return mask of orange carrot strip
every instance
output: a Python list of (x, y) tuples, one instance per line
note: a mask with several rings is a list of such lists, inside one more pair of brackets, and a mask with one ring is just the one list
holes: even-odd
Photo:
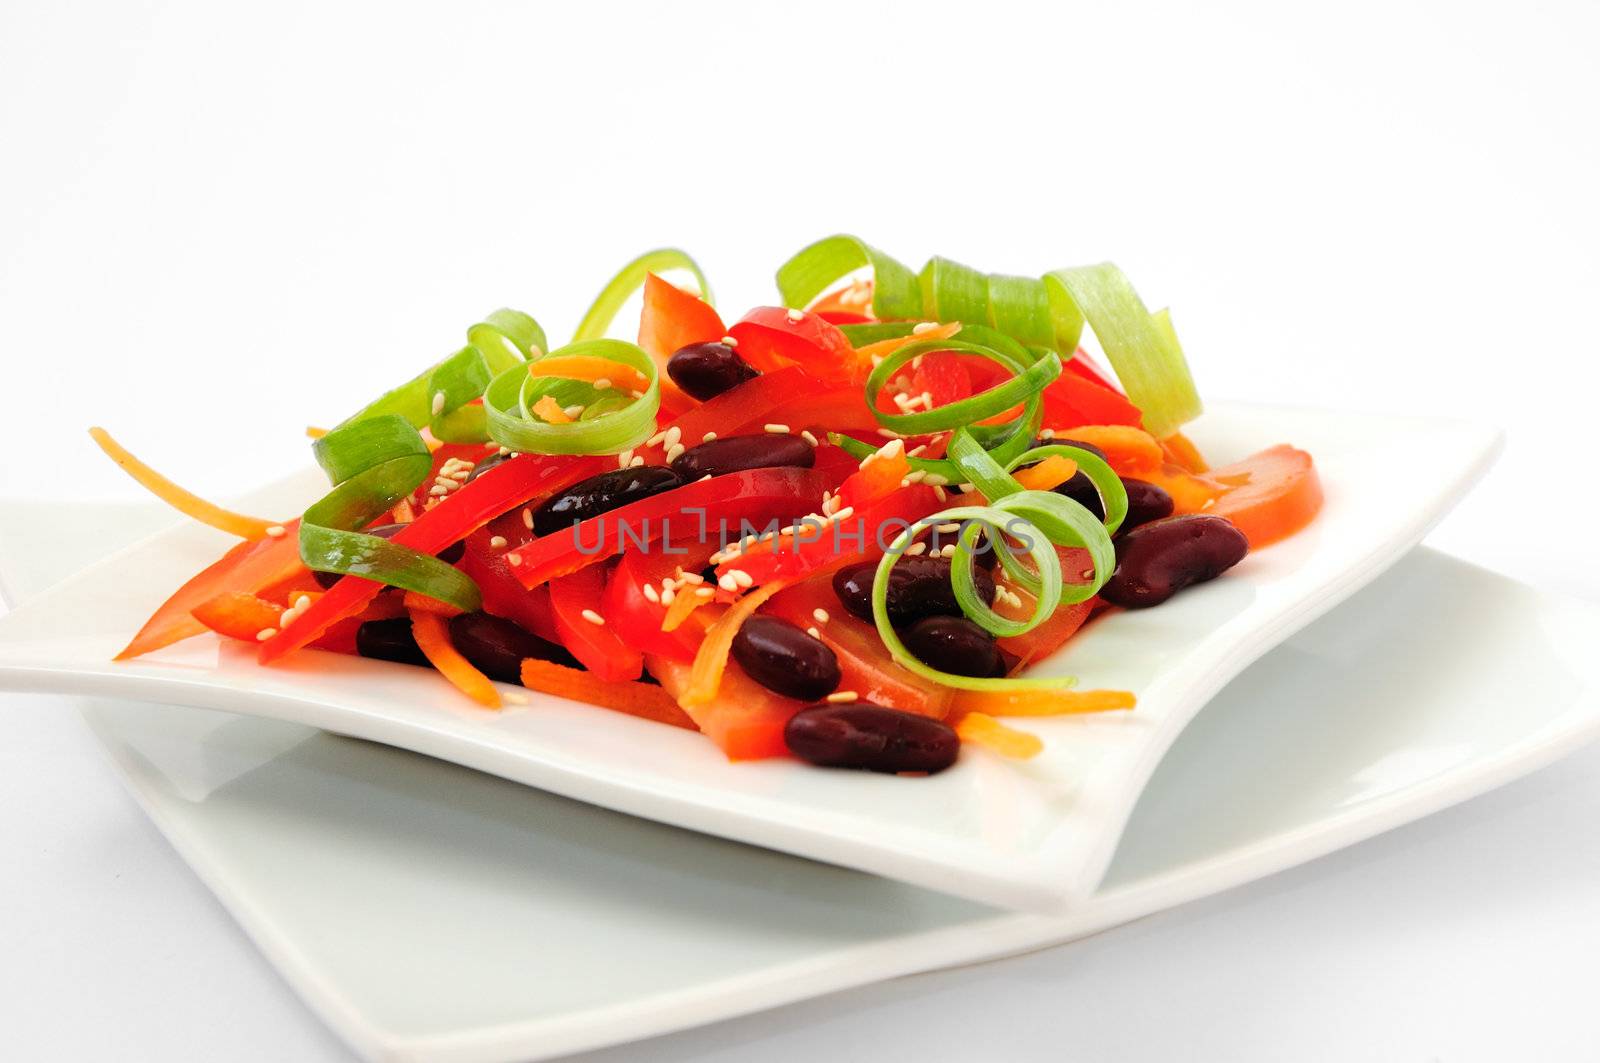
[(307, 426), (305, 429), (305, 435), (309, 438), (314, 440), (319, 439), (327, 435), (329, 430), (325, 428), (314, 426)]
[(1073, 478), (1078, 470), (1077, 464), (1070, 459), (1057, 455), (1052, 455), (1035, 465), (1012, 473), (1013, 478), (1024, 488), (1031, 490), (1048, 491)]
[(405, 590), (403, 596), (403, 605), (408, 612), (424, 612), (447, 618), (462, 614), (463, 610), (452, 604), (412, 590)]
[(532, 409), (538, 415), (547, 422), (553, 424), (565, 424), (572, 423), (574, 419), (567, 415), (561, 404), (552, 395), (544, 395), (535, 404)]
[(283, 531), (282, 524), (233, 512), (202, 499), (171, 481), (141, 461), (123, 447), (101, 427), (91, 427), (89, 433), (98, 446), (121, 468), (144, 487), (176, 509), (202, 523), (245, 539), (261, 539), (267, 537), (271, 528), (277, 528), (280, 535)]
[(536, 375), (591, 381), (606, 379), (613, 387), (642, 391), (648, 386), (648, 380), (644, 374), (630, 366), (599, 357), (586, 355), (566, 355), (557, 357), (546, 357), (530, 364), (530, 372)]
[(521, 671), (522, 684), (530, 689), (609, 709), (653, 721), (692, 730), (699, 729), (661, 686), (637, 681), (616, 682), (601, 680), (591, 673), (543, 660), (530, 658), (522, 660)]
[(1181, 432), (1176, 432), (1160, 442), (1167, 456), (1167, 460), (1183, 468), (1190, 473), (1201, 474), (1208, 472), (1208, 466), (1196, 445)]
[(929, 340), (950, 339), (962, 329), (960, 322), (949, 322), (921, 332), (915, 332), (906, 336), (886, 339), (857, 348), (857, 353), (864, 358), (885, 357), (909, 343)]
[(955, 724), (955, 728), (963, 743), (971, 743), (982, 746), (1000, 755), (1017, 759), (1030, 759), (1043, 750), (1043, 742), (1035, 736), (1012, 728), (981, 712), (970, 712)]
[(435, 613), (411, 609), (412, 630), (417, 644), (429, 661), (446, 679), (469, 697), (486, 707), (498, 709), (501, 705), (501, 695), (491, 680), (459, 653), (451, 642), (444, 619)]
[(1120, 475), (1138, 475), (1140, 471), (1159, 468), (1165, 456), (1160, 443), (1141, 429), (1125, 425), (1088, 425), (1064, 429), (1057, 433), (1061, 438), (1061, 442), (1080, 441), (1096, 446), (1106, 454), (1107, 463)]
[(957, 696), (954, 708), (994, 716), (1047, 716), (1088, 713), (1132, 709), (1137, 703), (1132, 692), (1117, 690), (1064, 691), (1054, 690), (1021, 690), (1012, 692), (963, 692)]
[(700, 587), (686, 586), (675, 593), (673, 601), (668, 607), (661, 625), (662, 632), (670, 632), (675, 630), (687, 620), (694, 610), (703, 605), (710, 604), (715, 600), (713, 595), (701, 595), (697, 593)]
[(1311, 455), (1288, 445), (1278, 445), (1228, 466), (1214, 469), (1210, 475), (1229, 487), (1205, 512), (1224, 517), (1232, 522), (1244, 533), (1252, 550), (1281, 540), (1305, 527), (1319, 512), (1323, 503), (1323, 491)]
[(680, 700), (683, 705), (701, 705), (710, 702), (717, 694), (733, 640), (744, 622), (766, 601), (793, 580), (777, 579), (751, 591), (730, 607), (726, 613), (707, 629), (705, 638), (696, 654), (688, 686)]

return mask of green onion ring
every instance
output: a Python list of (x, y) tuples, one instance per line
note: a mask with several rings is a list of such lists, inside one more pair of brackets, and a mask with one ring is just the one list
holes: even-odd
[[(515, 365), (493, 378), (482, 395), (489, 438), (516, 452), (551, 454), (615, 454), (640, 445), (654, 433), (660, 400), (659, 376), (655, 361), (634, 343), (604, 338), (575, 342), (524, 365)], [(589, 382), (539, 374), (541, 361), (570, 356), (591, 356), (623, 364), (642, 372), (648, 381), (646, 389), (636, 398), (615, 389), (597, 389)], [(548, 424), (531, 409), (546, 394), (562, 405), (584, 404), (585, 412), (575, 423)]]
[(700, 267), (686, 252), (672, 247), (646, 252), (628, 263), (605, 285), (581, 320), (574, 334), (574, 342), (598, 339), (604, 336), (627, 299), (644, 284), (648, 273), (674, 269), (683, 269), (693, 274), (705, 303), (714, 304), (712, 292)]
[(302, 561), (312, 570), (354, 575), (425, 594), (471, 612), (481, 607), (481, 594), (471, 579), (447, 563), (385, 539), (355, 530), (369, 525), (420, 486), (432, 472), (433, 458), (416, 428), (397, 414), (380, 414), (343, 424), (312, 444), (314, 453), (334, 488), (305, 511), (299, 530), (299, 550)]

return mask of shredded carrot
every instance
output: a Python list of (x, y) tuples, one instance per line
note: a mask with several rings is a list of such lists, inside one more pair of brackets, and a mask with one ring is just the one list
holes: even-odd
[(955, 710), (998, 716), (1045, 716), (1075, 714), (1132, 709), (1136, 704), (1136, 697), (1130, 691), (1112, 690), (1068, 691), (1062, 690), (1024, 690), (1013, 692), (963, 692), (957, 695), (954, 705)]
[(329, 430), (325, 428), (314, 426), (307, 426), (305, 429), (305, 435), (309, 438), (314, 440), (319, 439), (327, 435)]
[(1105, 453), (1107, 463), (1119, 474), (1137, 475), (1138, 471), (1159, 468), (1165, 456), (1160, 443), (1143, 430), (1127, 425), (1086, 425), (1061, 430), (1058, 434), (1064, 437), (1063, 442), (1080, 441), (1095, 446)]
[(686, 586), (676, 592), (673, 601), (668, 607), (661, 625), (662, 632), (670, 632), (675, 630), (687, 620), (694, 610), (703, 605), (710, 604), (716, 599), (710, 595), (701, 596), (695, 592), (700, 588)]
[(914, 342), (952, 338), (961, 330), (960, 322), (950, 322), (921, 332), (879, 341), (857, 349), (857, 354), (866, 360), (875, 357), (886, 357), (902, 347)]
[(458, 652), (451, 642), (444, 619), (435, 613), (412, 609), (410, 613), (414, 637), (419, 647), (430, 662), (447, 680), (472, 699), (485, 707), (498, 709), (501, 705), (501, 696), (493, 682)]
[(171, 481), (132, 455), (101, 427), (91, 427), (89, 432), (94, 441), (117, 465), (143, 486), (179, 511), (202, 523), (245, 539), (262, 539), (268, 536), (270, 528), (283, 529), (279, 523), (233, 512), (202, 499)]
[(420, 611), (447, 618), (462, 614), (463, 610), (453, 604), (410, 590), (405, 590), (403, 598), (404, 607), (410, 612)]
[(1196, 445), (1181, 432), (1176, 432), (1160, 442), (1169, 461), (1194, 474), (1202, 474), (1208, 472), (1208, 466)]
[(591, 673), (543, 660), (529, 658), (522, 661), (521, 676), (524, 686), (530, 689), (610, 709), (638, 717), (691, 730), (697, 730), (694, 723), (661, 686), (637, 681), (613, 682), (599, 679)]
[(612, 387), (642, 391), (648, 386), (648, 380), (644, 374), (630, 366), (603, 358), (585, 355), (566, 355), (540, 359), (530, 364), (530, 372), (540, 376), (550, 376), (589, 381), (608, 380)]
[(1012, 473), (1013, 478), (1025, 489), (1043, 491), (1048, 491), (1073, 478), (1078, 470), (1077, 463), (1060, 455), (1052, 455), (1035, 465)]
[(399, 500), (391, 511), (391, 520), (395, 523), (411, 523), (417, 516), (409, 498)]
[(564, 407), (551, 395), (543, 395), (533, 407), (533, 412), (550, 424), (565, 424), (572, 423), (574, 419), (566, 414)]
[(734, 638), (746, 620), (763, 604), (792, 580), (777, 579), (751, 591), (730, 607), (726, 613), (707, 629), (706, 636), (695, 656), (689, 683), (680, 700), (685, 705), (701, 705), (710, 702), (717, 694)]
[(1017, 759), (1030, 759), (1043, 750), (1043, 742), (1035, 736), (1008, 726), (988, 715), (980, 712), (970, 712), (954, 725), (963, 743), (971, 743), (982, 746), (1000, 755)]

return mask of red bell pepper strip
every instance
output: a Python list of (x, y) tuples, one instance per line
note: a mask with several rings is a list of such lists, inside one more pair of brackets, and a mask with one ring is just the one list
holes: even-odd
[[(704, 635), (706, 610), (697, 610), (671, 632), (661, 629), (668, 607), (660, 601), (662, 580), (674, 577), (678, 570), (698, 575), (719, 545), (714, 542), (695, 542), (675, 547), (688, 553), (634, 550), (626, 552), (611, 573), (599, 611), (608, 624), (626, 643), (647, 653), (658, 654), (691, 664)], [(691, 583), (673, 594), (693, 594), (698, 587)], [(644, 593), (645, 586), (651, 586), (655, 601)]]
[(949, 505), (939, 499), (937, 490), (921, 483), (899, 488), (841, 521), (831, 521), (820, 528), (802, 528), (802, 534), (765, 539), (718, 567), (718, 578), (735, 569), (747, 572), (757, 586), (778, 579), (793, 582), (830, 567), (849, 555), (876, 556), (908, 525)]
[[(934, 351), (923, 355), (912, 377), (912, 394), (928, 394), (935, 408), (969, 397), (973, 394), (971, 379), (961, 355), (954, 352)], [(888, 412), (901, 412), (896, 409)]]
[(297, 536), (298, 520), (285, 522), (285, 536), (238, 542), (220, 559), (190, 579), (159, 607), (130, 642), (114, 659), (124, 660), (136, 657), (204, 632), (207, 627), (192, 614), (194, 609), (226, 592), (255, 594), (266, 588), (291, 579), (307, 571), (299, 558)]
[(197, 620), (216, 633), (240, 640), (255, 641), (262, 630), (276, 627), (284, 611), (284, 607), (246, 592), (224, 592), (197, 607), (193, 612)]
[[(682, 445), (691, 447), (700, 443), (709, 431), (723, 438), (735, 434), (742, 426), (754, 422), (762, 424), (776, 421), (780, 411), (788, 404), (822, 392), (825, 387), (798, 367), (790, 366), (753, 378), (688, 410), (676, 418), (660, 422), (663, 429), (678, 428)], [(652, 465), (661, 460), (665, 448), (658, 445), (637, 448), (635, 453)]]
[[(518, 514), (512, 513), (509, 520), (500, 517), (466, 537), (464, 555), (457, 567), (477, 584), (482, 594), (483, 611), (510, 620), (548, 641), (559, 642), (547, 593), (543, 588), (528, 590), (516, 580), (505, 558), (506, 551), (532, 540), (532, 535), (524, 526)], [(490, 546), (490, 540), (497, 531), (509, 544), (498, 548)], [(519, 532), (521, 538), (511, 538)]]
[(1098, 365), (1082, 348), (1078, 348), (1070, 359), (1066, 359), (1063, 364), (1064, 370), (1082, 377), (1087, 380), (1119, 393), (1122, 391), (1113, 375), (1107, 370)]
[(713, 477), (638, 501), (538, 539), (506, 556), (522, 585), (533, 587), (617, 555), (625, 543), (651, 543), (693, 535), (703, 540), (737, 539), (742, 520), (759, 528), (771, 521), (792, 521), (819, 509), (826, 479), (812, 469), (766, 468)]
[(629, 645), (613, 627), (606, 623), (595, 623), (588, 617), (601, 615), (595, 607), (601, 602), (607, 578), (606, 566), (593, 565), (551, 580), (548, 585), (551, 605), (561, 642), (587, 669), (603, 680), (615, 682), (633, 681), (640, 677), (643, 665), (640, 649)]
[[(495, 465), (427, 511), (396, 534), (391, 541), (428, 554), (436, 554), (505, 511), (547, 495), (603, 470), (608, 463), (596, 457), (523, 456)], [(315, 640), (329, 625), (360, 610), (385, 587), (381, 582), (346, 575), (294, 622), (261, 645), (258, 658), (265, 665)]]
[(721, 318), (708, 303), (651, 273), (647, 275), (643, 289), (643, 302), (637, 344), (648, 353), (657, 364), (663, 403), (669, 408), (683, 409), (693, 405), (693, 401), (678, 389), (667, 373), (667, 362), (677, 350), (692, 344), (718, 341), (727, 334)]
[[(804, 702), (779, 696), (749, 678), (735, 663), (729, 661), (716, 694), (711, 700), (685, 709), (698, 728), (722, 749), (730, 760), (749, 760), (789, 755), (783, 734), (787, 721), (804, 706)], [(689, 686), (692, 666), (665, 657), (651, 656), (646, 659), (650, 672), (673, 698), (681, 698)]]
[(738, 342), (737, 352), (749, 363), (762, 372), (771, 372), (788, 365), (801, 365), (810, 373), (827, 383), (842, 384), (864, 380), (871, 364), (864, 370), (854, 348), (839, 328), (815, 314), (775, 307), (757, 307), (728, 330)]
[(1060, 431), (1083, 425), (1128, 425), (1137, 427), (1142, 425), (1142, 412), (1120, 393), (1093, 382), (1082, 376), (1064, 373), (1046, 387), (1042, 394), (1044, 426)]

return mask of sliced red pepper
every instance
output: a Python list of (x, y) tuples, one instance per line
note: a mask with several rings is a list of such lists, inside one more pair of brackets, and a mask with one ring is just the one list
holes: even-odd
[[(532, 540), (532, 533), (526, 528), (518, 510), (499, 517), (466, 537), (463, 556), (457, 567), (477, 583), (482, 595), (483, 611), (511, 620), (548, 641), (559, 641), (550, 609), (548, 594), (543, 588), (527, 589), (517, 581), (506, 559), (506, 553)], [(491, 541), (496, 535), (507, 540), (505, 546), (492, 546)]]
[(296, 520), (284, 523), (285, 535), (237, 543), (220, 559), (191, 578), (160, 606), (131, 641), (114, 659), (121, 660), (137, 657), (203, 632), (207, 627), (192, 615), (195, 608), (225, 592), (258, 593), (265, 588), (281, 584), (307, 572), (298, 553), (298, 524)]
[(825, 382), (836, 384), (855, 382), (866, 378), (855, 350), (839, 328), (813, 313), (776, 307), (757, 307), (728, 330), (738, 342), (738, 352), (751, 365), (765, 373), (790, 365), (800, 365), (810, 374)]
[(813, 308), (813, 312), (830, 324), (838, 325), (867, 323), (874, 320), (866, 315), (856, 312), (840, 310), (827, 310)]
[(737, 538), (742, 521), (761, 528), (771, 521), (790, 522), (819, 509), (827, 481), (813, 469), (768, 468), (735, 473), (700, 481), (636, 502), (538, 539), (506, 556), (518, 580), (525, 586), (532, 587), (615, 556), (625, 544), (651, 543), (692, 534), (703, 539)]
[(1097, 363), (1080, 347), (1072, 357), (1064, 361), (1064, 370), (1111, 390), (1121, 393), (1121, 389), (1112, 374)]
[(778, 592), (762, 610), (804, 628), (815, 629), (820, 639), (834, 651), (841, 670), (840, 690), (854, 690), (861, 698), (880, 705), (940, 718), (947, 714), (954, 690), (922, 678), (892, 660), (874, 626), (846, 611), (832, 589), (831, 576), (824, 575)]
[[(753, 378), (686, 411), (674, 419), (660, 422), (664, 429), (677, 427), (682, 445), (691, 447), (703, 441), (708, 432), (724, 438), (738, 433), (745, 425), (775, 422), (784, 406), (823, 392), (825, 386), (799, 368), (790, 366)], [(636, 454), (645, 457), (647, 463), (657, 463), (664, 454), (664, 446), (636, 448)]]
[(735, 569), (748, 573), (757, 586), (778, 579), (794, 582), (832, 567), (852, 556), (877, 556), (903, 530), (917, 520), (943, 509), (949, 503), (939, 500), (936, 490), (921, 483), (898, 489), (878, 501), (855, 512), (843, 521), (833, 521), (820, 528), (803, 529), (803, 534), (764, 540), (718, 568), (719, 577)]
[(246, 592), (229, 591), (219, 595), (198, 606), (193, 612), (196, 619), (216, 633), (240, 640), (255, 641), (262, 630), (276, 628), (285, 608)]
[[(679, 570), (698, 575), (718, 546), (716, 542), (684, 542), (667, 549), (627, 551), (611, 573), (600, 609), (609, 626), (628, 644), (651, 654), (658, 654), (691, 664), (711, 616), (707, 606), (697, 610), (671, 632), (661, 630), (668, 607), (660, 602), (663, 579), (671, 579)], [(693, 594), (697, 587), (687, 584), (674, 594)], [(648, 585), (657, 599), (653, 600), (643, 590)]]
[(911, 470), (902, 448), (899, 453), (887, 457), (880, 454), (867, 460), (844, 480), (837, 491), (841, 506), (862, 509), (899, 490)]
[(912, 394), (926, 394), (930, 396), (934, 409), (971, 396), (973, 392), (970, 376), (961, 356), (953, 352), (932, 351), (922, 356), (919, 364), (912, 374)]
[(629, 645), (614, 628), (607, 624), (599, 610), (607, 579), (607, 566), (593, 565), (549, 581), (549, 597), (560, 641), (587, 669), (603, 680), (617, 682), (637, 680), (642, 672), (642, 657), (639, 648)]
[(663, 405), (668, 408), (688, 409), (694, 401), (680, 391), (666, 373), (667, 363), (673, 353), (687, 345), (718, 341), (728, 333), (716, 310), (702, 299), (675, 286), (652, 273), (647, 275), (643, 289), (643, 300), (637, 344), (651, 356), (658, 366)]
[[(607, 463), (598, 457), (523, 456), (494, 465), (397, 532), (391, 541), (430, 555), (437, 553), (508, 510), (546, 496), (605, 469)], [(264, 665), (315, 640), (331, 623), (357, 612), (384, 588), (383, 583), (346, 575), (294, 622), (261, 645), (259, 658)]]
[(1142, 425), (1142, 412), (1121, 394), (1081, 376), (1064, 373), (1046, 387), (1043, 396), (1043, 426), (1059, 430), (1085, 425)]

